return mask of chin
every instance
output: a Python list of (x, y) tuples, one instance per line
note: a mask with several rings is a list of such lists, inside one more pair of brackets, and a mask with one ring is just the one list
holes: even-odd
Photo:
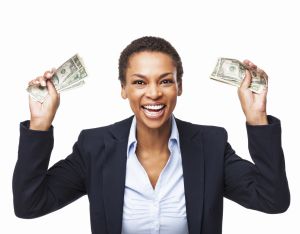
[(158, 129), (166, 125), (169, 121), (171, 117), (171, 114), (167, 116), (161, 116), (160, 118), (156, 118), (145, 116), (145, 115), (140, 118), (139, 121), (140, 123), (148, 128), (153, 129)]

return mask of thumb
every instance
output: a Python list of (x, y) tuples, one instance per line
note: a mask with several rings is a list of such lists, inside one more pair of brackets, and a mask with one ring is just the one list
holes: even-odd
[(50, 95), (50, 96), (54, 96), (58, 95), (58, 94), (55, 87), (52, 82), (51, 80), (47, 80), (47, 84), (46, 82), (48, 90), (48, 91)]
[(246, 70), (245, 78), (243, 80), (241, 84), (241, 88), (244, 89), (248, 89), (251, 83), (252, 78), (250, 73), (249, 70)]

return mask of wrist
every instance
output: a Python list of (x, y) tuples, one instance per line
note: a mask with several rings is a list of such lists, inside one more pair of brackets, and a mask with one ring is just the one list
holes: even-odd
[(265, 113), (263, 114), (262, 114), (255, 116), (246, 116), (246, 121), (248, 125), (267, 125), (268, 123), (267, 114)]
[(33, 130), (44, 131), (48, 131), (50, 129), (51, 125), (52, 124), (48, 122), (48, 121), (35, 118), (31, 118), (33, 119), (30, 119), (29, 129)]

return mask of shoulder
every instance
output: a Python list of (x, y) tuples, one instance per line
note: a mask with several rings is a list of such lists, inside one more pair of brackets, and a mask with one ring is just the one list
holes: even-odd
[(217, 126), (209, 125), (205, 125), (197, 124), (181, 120), (176, 118), (176, 122), (178, 129), (179, 133), (184, 134), (182, 135), (188, 134), (192, 134), (206, 138), (212, 138), (210, 137), (219, 138), (225, 138), (227, 141), (227, 132), (225, 128)]
[(132, 116), (128, 118), (114, 123), (109, 125), (94, 128), (86, 129), (82, 130), (79, 136), (79, 139), (85, 138), (83, 139), (94, 142), (95, 141), (101, 141), (105, 138), (107, 139), (111, 138), (113, 139), (117, 137), (118, 138), (126, 136), (127, 132), (129, 133), (129, 130), (132, 122), (133, 116)]

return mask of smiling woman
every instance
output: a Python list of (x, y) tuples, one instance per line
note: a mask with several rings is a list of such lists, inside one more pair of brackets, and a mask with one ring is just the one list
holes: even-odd
[(128, 98), (130, 105), (137, 119), (138, 130), (141, 126), (158, 130), (163, 127), (165, 127), (164, 131), (169, 132), (171, 122), (169, 121), (172, 113), (176, 105), (177, 98), (181, 93), (181, 80), (178, 84), (176, 68), (173, 64), (172, 58), (168, 55), (160, 52), (139, 52), (130, 57), (126, 75), (126, 79), (122, 86), (122, 98)]
[[(23, 218), (34, 218), (57, 210), (84, 195), (88, 195), (90, 204), (91, 228), (93, 233), (135, 234), (140, 233), (182, 234), (222, 234), (223, 197), (230, 199), (245, 207), (268, 213), (282, 213), (289, 207), (290, 197), (285, 170), (283, 151), (281, 145), (281, 125), (278, 119), (266, 113), (266, 105), (267, 89), (259, 95), (250, 91), (251, 76), (249, 70), (238, 91), (240, 103), (246, 117), (249, 149), (254, 164), (238, 156), (227, 141), (227, 133), (224, 128), (194, 124), (178, 120), (173, 114), (177, 99), (182, 94), (182, 80), (183, 70), (180, 56), (172, 45), (164, 39), (156, 37), (142, 37), (129, 44), (120, 55), (119, 64), (119, 77), (121, 84), (121, 96), (128, 100), (134, 116), (111, 125), (82, 131), (69, 156), (48, 169), (50, 157), (54, 142), (52, 123), (59, 105), (59, 96), (51, 82), (52, 72), (47, 72), (30, 83), (48, 87), (49, 95), (43, 104), (30, 100), (31, 119), (20, 124), (19, 156), (15, 168), (13, 180), (14, 204), (16, 216)], [(250, 71), (265, 75), (264, 71), (248, 60), (244, 60), (245, 64)]]

